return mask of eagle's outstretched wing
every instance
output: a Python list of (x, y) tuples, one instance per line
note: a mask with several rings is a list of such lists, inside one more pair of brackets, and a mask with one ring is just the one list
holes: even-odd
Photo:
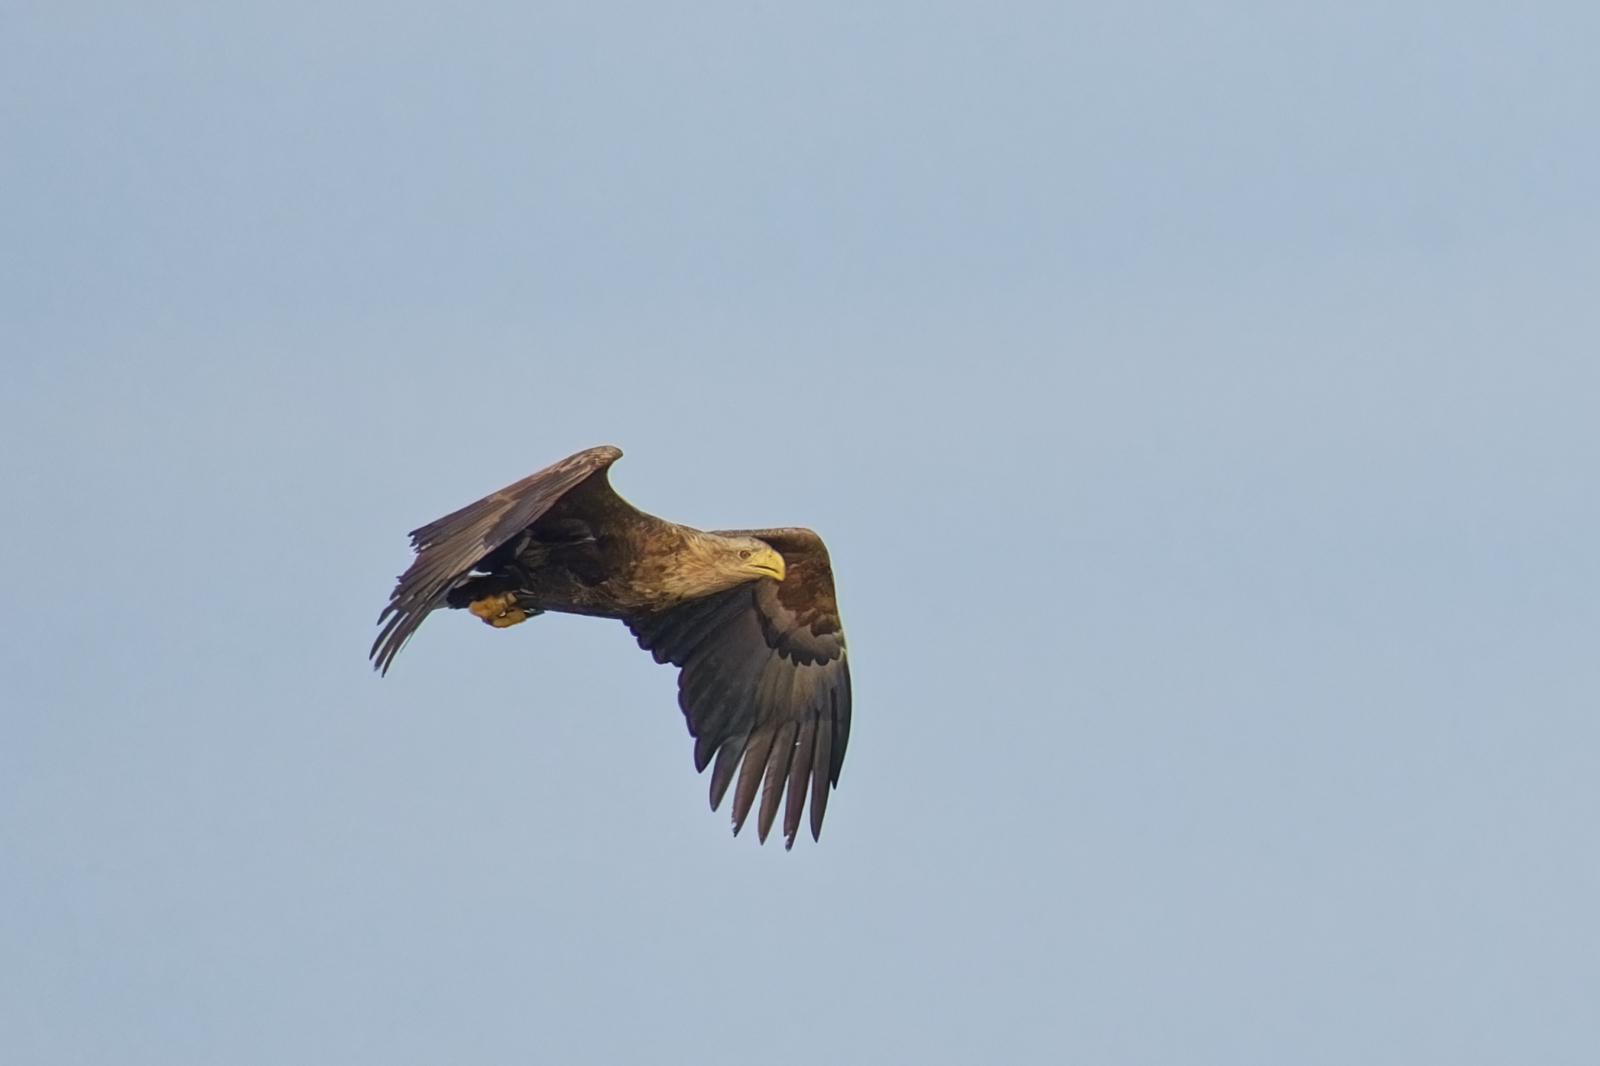
[(417, 557), (400, 578), (378, 622), (383, 626), (369, 653), (377, 669), (386, 673), (396, 654), (429, 613), (443, 602), (447, 594), (484, 556), (505, 544), (547, 512), (560, 498), (590, 476), (606, 469), (623, 454), (616, 446), (600, 446), (582, 451), (409, 534)]
[(640, 644), (660, 661), (680, 666), (679, 701), (694, 738), (696, 768), (702, 771), (716, 754), (709, 795), (713, 809), (718, 807), (742, 759), (732, 810), (735, 833), (742, 827), (761, 785), (758, 833), (764, 842), (785, 792), (784, 837), (792, 847), (810, 786), (810, 829), (815, 840), (820, 834), (830, 786), (837, 784), (847, 742), (852, 708), (849, 670), (827, 551), (820, 538), (808, 529), (718, 531), (720, 534), (760, 537), (783, 555), (787, 572), (782, 582), (766, 578), (654, 613), (627, 619)]

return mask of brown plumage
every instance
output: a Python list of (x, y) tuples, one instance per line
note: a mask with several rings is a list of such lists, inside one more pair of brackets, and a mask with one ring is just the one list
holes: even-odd
[(836, 786), (848, 738), (851, 708), (848, 664), (827, 550), (815, 532), (798, 528), (703, 532), (642, 513), (613, 492), (606, 473), (622, 451), (605, 445), (578, 453), (410, 534), (416, 558), (400, 580), (378, 622), (382, 628), (370, 654), (382, 673), (428, 614), (437, 607), (465, 608), (494, 627), (508, 627), (547, 610), (621, 619), (658, 662), (680, 666), (679, 703), (695, 742), (695, 767), (701, 772), (716, 757), (710, 785), (711, 807), (716, 810), (738, 772), (732, 810), (734, 833), (742, 827), (760, 791), (757, 831), (764, 842), (783, 801), (785, 846), (792, 847), (809, 790), (812, 838), (820, 834), (830, 786)]

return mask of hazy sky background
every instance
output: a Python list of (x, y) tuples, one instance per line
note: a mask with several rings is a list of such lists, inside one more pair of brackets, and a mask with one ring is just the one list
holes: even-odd
[[(1600, 197), (1600, 9), (1589, 3), (341, 3), (10, 3), (0, 13), (0, 724), (0, 1061), (35, 1064), (562, 1063), (1588, 1064), (1600, 1060)], [(619, 624), (550, 616), (501, 632), (458, 614), (433, 617), (382, 681), (364, 658), (412, 528), (584, 446), (620, 444), (616, 486), (641, 508), (703, 527), (809, 524), (831, 544), (856, 677), (856, 727), (821, 845), (760, 848), (708, 811), (673, 686)]]

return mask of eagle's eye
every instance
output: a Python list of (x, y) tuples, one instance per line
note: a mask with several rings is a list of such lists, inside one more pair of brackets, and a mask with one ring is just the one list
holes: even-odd
[(739, 551), (739, 558), (742, 560), (747, 560), (751, 557), (752, 553), (749, 549)]

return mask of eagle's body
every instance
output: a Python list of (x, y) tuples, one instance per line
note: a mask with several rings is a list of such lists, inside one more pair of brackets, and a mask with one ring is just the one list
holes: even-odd
[(717, 756), (711, 784), (712, 807), (717, 808), (743, 758), (732, 813), (737, 833), (764, 778), (758, 831), (764, 841), (785, 790), (784, 836), (791, 846), (810, 786), (812, 836), (819, 835), (830, 784), (836, 786), (849, 731), (850, 679), (826, 549), (815, 533), (802, 529), (705, 532), (665, 521), (635, 509), (611, 489), (606, 471), (622, 452), (604, 446), (579, 453), (412, 533), (417, 558), (396, 586), (371, 655), (383, 671), (427, 614), (438, 606), (463, 607), (495, 627), (508, 627), (546, 610), (621, 619), (656, 659), (681, 666), (679, 702), (696, 742), (697, 770)]

